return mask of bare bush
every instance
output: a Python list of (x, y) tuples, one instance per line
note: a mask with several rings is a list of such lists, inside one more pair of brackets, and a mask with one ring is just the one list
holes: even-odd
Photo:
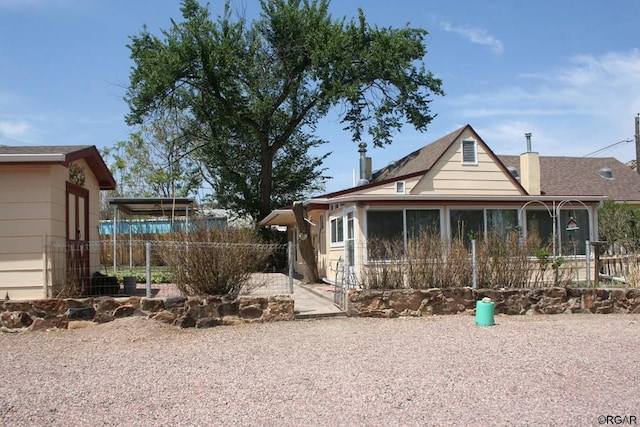
[(509, 234), (505, 237), (498, 233), (490, 233), (486, 240), (478, 241), (476, 249), (477, 287), (524, 287), (529, 286), (529, 282), (536, 267), (531, 259), (532, 249), (540, 241), (535, 237), (530, 237), (523, 241), (519, 234), (514, 232)]
[(175, 240), (162, 242), (159, 248), (159, 252), (163, 262), (170, 267), (177, 287), (185, 295), (227, 295), (235, 298), (241, 291), (249, 291), (265, 284), (252, 281), (252, 273), (262, 270), (267, 260), (272, 256), (275, 245), (261, 245), (259, 237), (252, 231), (240, 229), (203, 229), (194, 233), (176, 234), (172, 236)]
[(402, 260), (404, 257), (403, 242), (400, 240), (372, 239), (368, 243), (368, 253), (370, 262), (366, 266), (365, 273), (363, 279), (363, 287), (367, 289), (399, 289), (404, 287), (404, 264)]
[[(406, 288), (419, 289), (468, 286), (472, 284), (473, 267), (471, 250), (462, 239), (442, 240), (439, 236), (428, 233), (421, 233), (418, 237), (408, 240), (406, 246), (401, 239), (393, 240), (370, 239), (367, 250), (368, 260), (365, 264), (363, 286), (367, 289), (393, 289)], [(505, 236), (499, 233), (491, 233), (486, 240), (477, 240), (476, 245), (476, 282), (478, 287), (487, 288), (501, 288), (538, 287), (552, 283), (556, 286), (566, 286), (573, 279), (573, 271), (569, 268), (564, 267), (565, 261), (563, 257), (550, 258), (548, 248), (540, 248), (540, 239), (534, 235), (523, 240), (517, 232)]]
[(408, 286), (415, 289), (421, 289), (439, 287), (466, 286), (471, 283), (471, 272), (470, 255), (462, 241), (458, 239), (451, 241), (442, 241), (439, 236), (432, 236), (427, 233), (421, 233), (417, 238), (409, 240), (407, 248), (407, 255), (408, 273), (407, 278)]

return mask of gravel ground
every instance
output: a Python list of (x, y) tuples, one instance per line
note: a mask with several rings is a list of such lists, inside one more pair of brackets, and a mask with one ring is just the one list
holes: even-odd
[(175, 425), (206, 426), (210, 425), (277, 426), (335, 425), (424, 426), (474, 425), (482, 426), (599, 425), (599, 415), (640, 417), (640, 315), (497, 316), (495, 327), (475, 327), (473, 316), (450, 316), (390, 320), (345, 318), (232, 326), (201, 330), (184, 330), (142, 318), (130, 318), (84, 329), (0, 335), (0, 425), (22, 426)]

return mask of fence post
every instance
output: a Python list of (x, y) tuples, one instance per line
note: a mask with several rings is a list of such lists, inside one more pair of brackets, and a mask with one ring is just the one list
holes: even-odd
[(43, 269), (44, 297), (46, 298), (50, 297), (49, 290), (49, 270), (48, 263), (49, 255), (50, 247), (49, 249), (48, 235), (44, 233), (44, 240)]
[(146, 242), (145, 247), (146, 245), (146, 295), (147, 299), (152, 297), (151, 282), (151, 242)]
[(590, 263), (591, 252), (590, 241), (586, 239), (585, 243), (586, 273), (586, 277), (587, 287), (591, 287), (591, 261)]
[(472, 288), (475, 289), (477, 285), (477, 275), (476, 254), (476, 241), (474, 238), (471, 242), (472, 267)]
[(289, 292), (289, 293), (293, 294), (293, 245), (291, 241), (289, 241), (287, 247), (288, 264), (289, 268), (288, 274)]
[(116, 245), (117, 241), (117, 217), (118, 211), (117, 206), (114, 205), (113, 230), (112, 228), (113, 235), (112, 233), (112, 238), (113, 252), (112, 250), (113, 258), (113, 269), (114, 273), (117, 272), (117, 249)]

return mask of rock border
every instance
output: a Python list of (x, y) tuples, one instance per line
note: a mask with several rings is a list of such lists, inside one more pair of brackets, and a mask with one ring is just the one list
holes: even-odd
[(106, 323), (122, 317), (141, 316), (185, 328), (189, 327), (206, 328), (221, 325), (232, 325), (242, 323), (294, 320), (294, 299), (289, 294), (264, 297), (240, 297), (233, 299), (217, 296), (154, 298), (132, 297), (102, 297), (74, 299), (63, 299), (53, 298), (29, 300), (6, 300), (0, 303), (0, 330), (7, 332), (15, 332), (23, 330), (69, 329), (90, 322), (96, 324)]
[(475, 312), (476, 301), (488, 296), (495, 304), (494, 313), (512, 315), (587, 313), (599, 314), (618, 313), (627, 313), (640, 314), (640, 288), (567, 288), (561, 287), (541, 288), (479, 289), (465, 288), (436, 288), (420, 290), (407, 289), (397, 290), (350, 290), (347, 299), (347, 312), (348, 316), (392, 318), (402, 316), (420, 316), (454, 314), (469, 312)]

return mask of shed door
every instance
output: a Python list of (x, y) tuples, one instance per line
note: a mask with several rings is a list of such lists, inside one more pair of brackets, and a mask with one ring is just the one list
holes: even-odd
[(66, 185), (66, 229), (67, 251), (67, 282), (71, 282), (77, 286), (79, 291), (83, 293), (87, 292), (90, 279), (89, 262), (89, 191), (83, 187), (67, 182)]

